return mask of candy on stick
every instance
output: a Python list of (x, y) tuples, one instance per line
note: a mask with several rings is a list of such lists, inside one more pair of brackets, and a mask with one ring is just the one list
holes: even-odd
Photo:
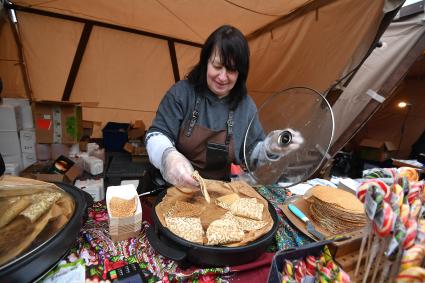
[(424, 246), (419, 244), (415, 244), (410, 248), (408, 250), (404, 251), (400, 267), (400, 271), (402, 271), (414, 266), (420, 266), (425, 256), (425, 248)]
[(331, 270), (324, 266), (323, 266), (319, 269), (318, 273), (319, 277), (319, 282), (327, 283), (332, 282), (332, 275)]
[(399, 283), (409, 282), (410, 283), (421, 283), (425, 282), (425, 269), (421, 267), (411, 267), (411, 268), (404, 270), (401, 272), (399, 274), (396, 278), (396, 282)]
[(400, 208), (399, 217), (404, 224), (406, 225), (409, 218), (410, 210), (410, 205), (407, 203), (403, 203), (401, 207)]
[(298, 283), (301, 283), (302, 281), (302, 280), (306, 274), (306, 265), (303, 259), (299, 260), (296, 266), (295, 273), (295, 278)]
[(407, 231), (406, 232), (406, 236), (402, 244), (404, 249), (407, 249), (411, 247), (414, 243), (416, 238), (417, 232), (417, 223), (416, 219), (410, 218), (407, 223), (406, 226)]
[(418, 228), (417, 232), (416, 243), (423, 245), (425, 245), (425, 219), (422, 219), (422, 218), (418, 220)]
[(409, 218), (418, 219), (420, 212), (422, 208), (422, 201), (418, 198), (414, 200), (413, 201), (410, 206), (410, 211)]
[(306, 266), (306, 270), (307, 268), (306, 274), (309, 275), (314, 276), (316, 272), (316, 261), (315, 257), (310, 255), (311, 256), (307, 256), (305, 260)]
[(416, 199), (421, 199), (421, 193), (423, 186), (423, 181), (421, 182), (413, 182), (410, 184), (410, 188), (407, 197), (408, 197), (408, 201), (410, 204)]
[(398, 173), (400, 177), (407, 177), (408, 180), (412, 182), (417, 182), (419, 179), (419, 175), (416, 169), (411, 167), (401, 167), (397, 169)]
[(395, 215), (390, 205), (386, 202), (384, 202), (383, 205), (382, 209), (378, 210), (378, 212), (375, 218), (374, 225), (373, 224), (374, 229), (378, 236), (383, 237), (385, 237), (389, 235), (393, 228), (395, 219)]
[(292, 277), (294, 273), (293, 270), (293, 265), (291, 261), (285, 259), (284, 263), (283, 272), (285, 274), (289, 276), (290, 277)]

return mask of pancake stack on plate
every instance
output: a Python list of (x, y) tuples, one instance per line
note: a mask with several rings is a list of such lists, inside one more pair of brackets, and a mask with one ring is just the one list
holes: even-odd
[(343, 190), (325, 186), (315, 186), (306, 193), (306, 199), (309, 203), (309, 210), (314, 221), (319, 225), (334, 235), (347, 233), (353, 231), (363, 228), (366, 223), (366, 218), (363, 204), (358, 200), (356, 196)]

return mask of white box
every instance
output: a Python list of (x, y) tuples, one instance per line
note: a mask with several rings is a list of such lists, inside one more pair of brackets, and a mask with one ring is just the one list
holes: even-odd
[(3, 157), (5, 157), (19, 154), (20, 156), (21, 150), (20, 143), (17, 131), (0, 131), (0, 151)]
[(21, 128), (19, 109), (19, 106), (7, 105), (4, 104), (0, 105), (0, 131), (19, 131)]
[(20, 135), (21, 151), (24, 153), (32, 153), (35, 155), (36, 150), (35, 145), (35, 129), (24, 129), (20, 131)]
[(37, 162), (36, 154), (34, 153), (24, 153), (26, 152), (22, 153), (22, 157), (23, 169), (24, 169), (28, 167), (36, 162)]
[(23, 129), (24, 128), (34, 128), (34, 122), (33, 118), (32, 111), (29, 100), (28, 99), (10, 98), (3, 98), (3, 104), (17, 106), (19, 106), (18, 110), (19, 114), (20, 123)]
[(93, 179), (81, 180), (76, 180), (75, 185), (77, 187), (85, 191), (90, 194), (93, 198), (94, 201), (99, 201), (104, 199), (104, 195), (103, 178), (102, 178), (98, 180)]
[(4, 174), (6, 175), (19, 176), (20, 171), (20, 167), (19, 164), (15, 163), (5, 163), (5, 170)]

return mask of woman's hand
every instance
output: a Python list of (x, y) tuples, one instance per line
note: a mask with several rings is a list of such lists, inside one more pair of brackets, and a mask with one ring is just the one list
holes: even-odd
[(169, 183), (177, 187), (181, 190), (186, 193), (199, 189), (199, 185), (197, 181), (196, 182), (192, 176), (194, 170), (191, 164), (187, 158), (179, 152), (174, 147), (170, 147), (165, 150), (162, 157), (162, 168), (161, 173), (164, 179)]
[(303, 144), (304, 140), (300, 133), (291, 129), (286, 129), (282, 130), (275, 130), (269, 133), (266, 137), (264, 141), (264, 148), (266, 152), (268, 157), (272, 159), (277, 159), (283, 156), (288, 154), (293, 151), (297, 150)]

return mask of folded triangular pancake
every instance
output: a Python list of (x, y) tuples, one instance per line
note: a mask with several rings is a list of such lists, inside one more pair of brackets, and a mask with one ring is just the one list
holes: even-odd
[(221, 207), (225, 209), (230, 210), (230, 208), (231, 204), (232, 204), (240, 198), (237, 193), (233, 193), (231, 194), (225, 195), (220, 197), (216, 199), (216, 204)]
[(206, 234), (208, 241), (207, 245), (221, 245), (230, 243), (240, 241), (244, 238), (244, 233), (242, 229), (240, 229), (235, 219), (219, 219), (212, 222), (211, 223), (208, 228)]
[(203, 238), (204, 232), (201, 223), (200, 218), (186, 217), (165, 217), (166, 225), (169, 230), (178, 236), (188, 241), (203, 244)]
[(230, 211), (236, 216), (240, 216), (256, 220), (262, 220), (263, 212), (264, 205), (261, 203), (257, 203), (256, 199), (254, 198), (241, 198), (236, 201), (230, 206)]

